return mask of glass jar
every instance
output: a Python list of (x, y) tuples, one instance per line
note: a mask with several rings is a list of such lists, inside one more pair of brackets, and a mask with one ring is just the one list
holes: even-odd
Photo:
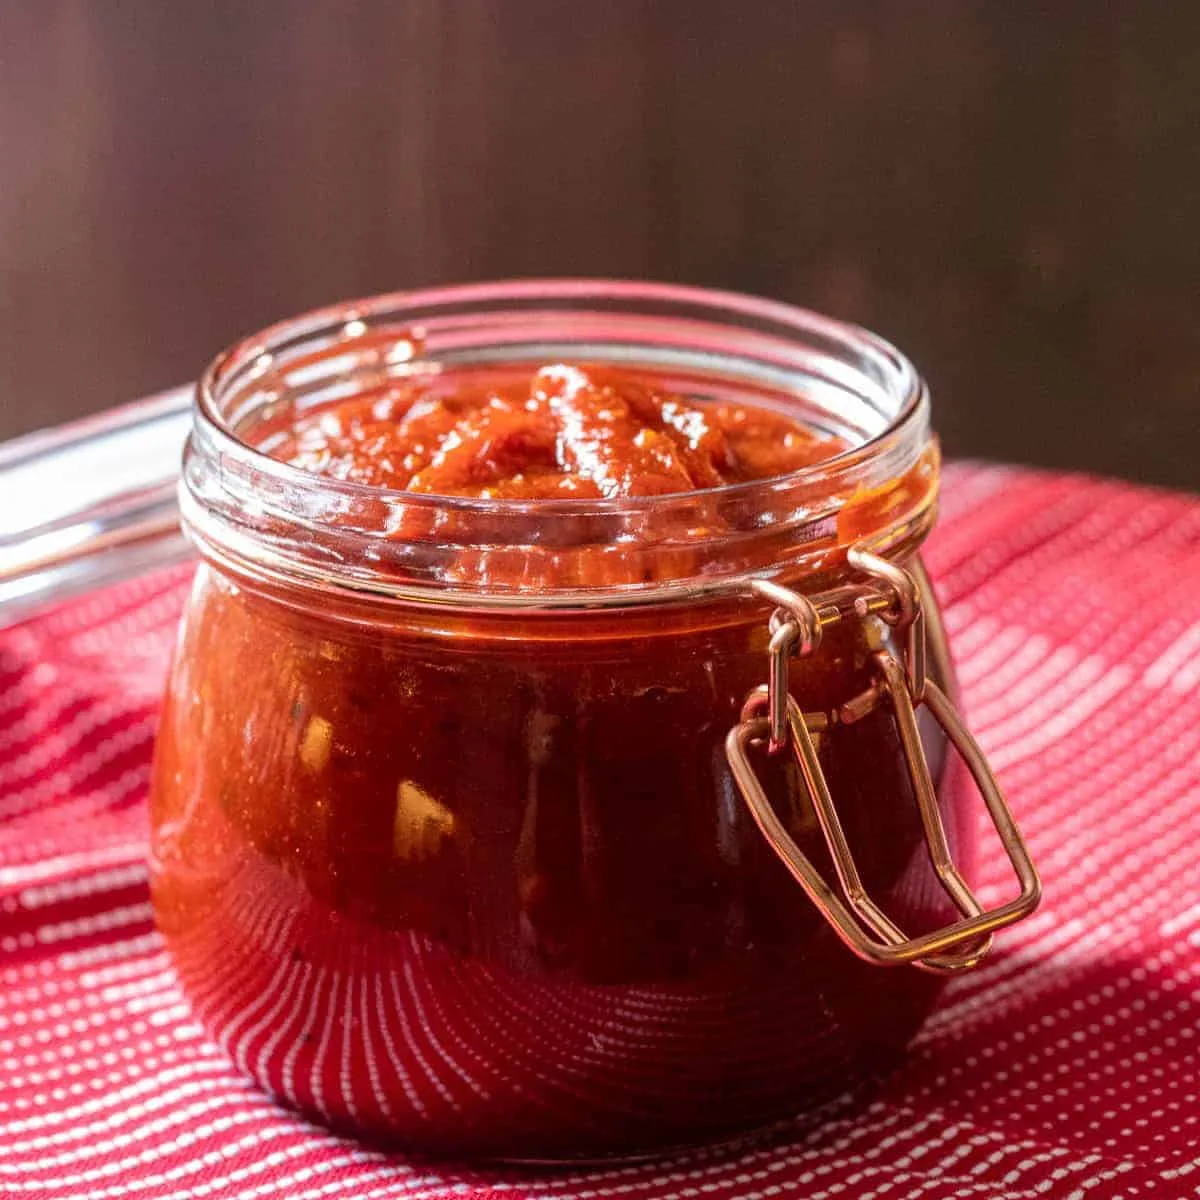
[[(953, 710), (949, 657), (918, 549), (934, 520), (939, 466), (925, 385), (900, 353), (867, 333), (790, 307), (706, 290), (567, 280), (469, 287), (382, 297), (284, 322), (222, 354), (201, 380), (179, 495), (184, 525), (201, 557), (167, 690), (152, 782), (151, 888), (157, 920), (193, 1009), (239, 1067), (281, 1100), (334, 1126), (443, 1155), (544, 1161), (642, 1154), (757, 1129), (824, 1101), (858, 1075), (893, 1062), (928, 1014), (947, 973), (972, 967), (989, 950), (992, 932), (1033, 909), (1040, 886), (994, 780)], [(302, 412), (424, 374), (567, 361), (653, 371), (686, 396), (777, 406), (850, 443), (845, 453), (785, 477), (682, 495), (603, 501), (485, 501), (391, 492), (304, 473), (263, 453)], [(1019, 895), (984, 912), (959, 869), (975, 850), (974, 807), (987, 807), (1017, 873)]]

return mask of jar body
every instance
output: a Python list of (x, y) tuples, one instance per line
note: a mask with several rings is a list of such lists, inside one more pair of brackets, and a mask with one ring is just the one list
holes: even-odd
[[(723, 745), (749, 691), (765, 682), (768, 607), (750, 597), (611, 613), (467, 614), (364, 602), (328, 603), (237, 580), (208, 565), (198, 575), (163, 709), (152, 795), (152, 890), (158, 920), (194, 1010), (239, 1066), (280, 1099), (335, 1125), (437, 1153), (511, 1159), (565, 1159), (641, 1153), (735, 1134), (787, 1117), (842, 1090), (855, 1075), (890, 1061), (916, 1031), (935, 999), (940, 979), (910, 967), (883, 969), (857, 960), (801, 892), (757, 829), (731, 778)], [(820, 737), (820, 757), (866, 887), (903, 928), (931, 928), (954, 915), (933, 873), (894, 720), (882, 709)], [(791, 691), (806, 710), (831, 710), (863, 688), (871, 651), (861, 622), (829, 630), (819, 654), (793, 665)], [(784, 754), (763, 766), (773, 805), (795, 841), (832, 877), (808, 794)], [(921, 727), (952, 849), (970, 859), (964, 772), (948, 768), (939, 730)]]

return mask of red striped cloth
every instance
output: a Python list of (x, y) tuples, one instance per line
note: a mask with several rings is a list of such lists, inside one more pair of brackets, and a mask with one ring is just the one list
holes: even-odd
[[(885, 1082), (865, 1108), (835, 1107), (822, 1123), (798, 1122), (791, 1136), (738, 1153), (702, 1151), (661, 1163), (542, 1175), (423, 1166), (334, 1137), (279, 1109), (235, 1072), (187, 1013), (152, 925), (143, 864), (144, 801), (157, 701), (187, 572), (145, 579), (70, 606), (0, 635), (0, 1196), (33, 1200), (85, 1197), (409, 1197), (767, 1198), (1185, 1197), (1200, 1194), (1200, 500), (1116, 483), (962, 464), (950, 470), (943, 516), (928, 557), (947, 610), (971, 722), (1002, 778), (1044, 875), (1047, 898), (1037, 916), (1003, 937), (1004, 952), (951, 986), (904, 1069)], [(984, 872), (984, 894), (1008, 885), (998, 853)]]

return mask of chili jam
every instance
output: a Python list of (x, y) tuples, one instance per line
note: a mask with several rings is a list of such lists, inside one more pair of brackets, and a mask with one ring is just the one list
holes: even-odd
[(687, 492), (788, 474), (846, 448), (839, 438), (818, 435), (789, 416), (768, 409), (729, 404), (699, 405), (656, 385), (654, 379), (604, 368), (555, 364), (532, 374), (494, 371), (418, 383), (343, 402), (299, 422), (269, 452), (304, 469), (355, 482), (422, 493), (495, 499), (607, 499)]
[[(880, 971), (855, 959), (799, 892), (738, 799), (721, 747), (749, 691), (764, 682), (768, 609), (740, 598), (591, 612), (381, 603), (354, 594), (314, 597), (279, 580), (252, 579), (217, 562), (199, 570), (164, 709), (152, 793), (152, 886), (158, 920), (193, 1008), (242, 1069), (284, 1101), (332, 1124), (438, 1153), (530, 1160), (634, 1153), (735, 1134), (810, 1107), (902, 1049), (932, 1005), (938, 980), (912, 970)], [(838, 454), (846, 444), (766, 406), (690, 401), (647, 373), (555, 364), (536, 370), (451, 371), (338, 401), (298, 417), (261, 444), (272, 457), (335, 480), (470, 500), (605, 500), (699, 492), (780, 476)], [(948, 912), (924, 861), (922, 832), (895, 731), (883, 712), (821, 737), (820, 754), (866, 884), (902, 922), (929, 926)], [(834, 708), (857, 690), (873, 646), (861, 626), (832, 629), (820, 654), (794, 673), (808, 708)], [(777, 809), (792, 836), (828, 871), (812, 807), (791, 762), (763, 763)], [(647, 580), (646, 559), (610, 554), (604, 539), (555, 566), (577, 583), (590, 556), (604, 585)], [(490, 581), (521, 584), (512, 556), (491, 560)], [(954, 836), (958, 791), (939, 781), (940, 798)], [(939, 738), (927, 736), (931, 761), (941, 781)], [(413, 532), (407, 517), (393, 531), (401, 543)]]

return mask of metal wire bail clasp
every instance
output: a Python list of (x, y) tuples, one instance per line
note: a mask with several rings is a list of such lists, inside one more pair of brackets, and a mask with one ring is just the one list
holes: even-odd
[[(809, 598), (769, 581), (752, 580), (752, 591), (777, 605), (770, 619), (768, 682), (748, 695), (740, 721), (726, 738), (726, 753), (734, 778), (757, 826), (807, 894), (848, 947), (861, 958), (882, 965), (909, 963), (940, 974), (976, 965), (989, 951), (993, 932), (1031, 913), (1040, 899), (1040, 880), (994, 775), (946, 694), (926, 674), (923, 598), (914, 574), (858, 545), (850, 549), (847, 562), (863, 576), (865, 585)], [(837, 724), (852, 725), (882, 705), (892, 710), (918, 807), (924, 836), (934, 871), (960, 914), (960, 919), (932, 932), (909, 938), (869, 895), (858, 870), (820, 763), (813, 736)], [(916, 707), (924, 703), (972, 774), (1020, 884), (1019, 896), (993, 909), (984, 910), (954, 862), (916, 722)], [(870, 685), (832, 712), (805, 713), (789, 689), (789, 659), (809, 655), (820, 646), (823, 627), (853, 614), (862, 620), (879, 619), (892, 628), (904, 662), (886, 648), (872, 653)], [(840, 893), (818, 872), (776, 815), (750, 758), (751, 747), (764, 741), (772, 754), (790, 745), (834, 866)]]
[(769, 726), (769, 750), (773, 753), (783, 748), (789, 740), (788, 705), (789, 699), (789, 663), (793, 654), (802, 658), (812, 653), (820, 643), (822, 626), (820, 617), (815, 607), (806, 597), (767, 580), (754, 580), (750, 586), (758, 594), (778, 605), (770, 618), (769, 664), (766, 696)]

